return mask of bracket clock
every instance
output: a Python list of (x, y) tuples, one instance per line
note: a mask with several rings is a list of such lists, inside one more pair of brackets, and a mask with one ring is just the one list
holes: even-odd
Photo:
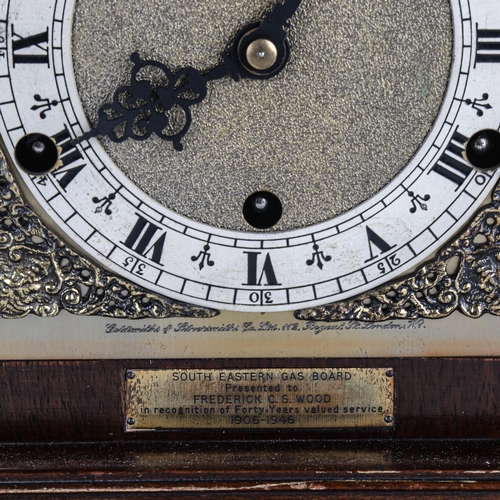
[(28, 495), (116, 495), (152, 498), (159, 493), (231, 495), (271, 490), (282, 499), (301, 491), (354, 495), (385, 490), (411, 498), (417, 488), (429, 496), (446, 488), (488, 495), (498, 480), (500, 349), (499, 329), (500, 191), (500, 6), (488, 0), (237, 0), (197, 1), (0, 0), (0, 320), (2, 449), (0, 491)]

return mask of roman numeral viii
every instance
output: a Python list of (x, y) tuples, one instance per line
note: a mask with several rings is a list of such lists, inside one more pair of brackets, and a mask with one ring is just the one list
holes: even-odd
[(16, 33), (13, 24), (12, 26), (12, 58), (14, 67), (18, 64), (45, 64), (49, 67), (49, 51), (48, 47), (49, 39), (49, 28), (44, 32), (24, 37)]
[(159, 264), (162, 256), (167, 234), (168, 233), (146, 219), (137, 213), (138, 219), (127, 239), (123, 242), (126, 247), (138, 254), (154, 262)]
[(85, 163), (81, 163), (85, 160), (80, 152), (71, 142), (71, 136), (66, 126), (63, 130), (53, 136), (57, 146), (61, 148), (60, 160), (62, 161), (62, 165), (54, 171), (53, 175), (57, 180), (64, 191), (86, 165)]
[(477, 29), (476, 54), (476, 58), (475, 63), (500, 63), (500, 30), (481, 29)]
[(462, 156), (465, 150), (465, 145), (469, 138), (455, 131), (446, 149), (437, 162), (430, 170), (458, 185), (457, 188), (461, 186), (473, 169)]

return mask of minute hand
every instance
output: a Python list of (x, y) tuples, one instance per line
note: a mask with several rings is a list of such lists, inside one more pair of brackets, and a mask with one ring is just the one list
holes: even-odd
[[(268, 13), (263, 21), (249, 30), (248, 27), (241, 31), (233, 48), (232, 56), (240, 61), (246, 72), (242, 76), (254, 78), (269, 78), (274, 76), (284, 68), (288, 59), (290, 50), (287, 38), (290, 21), (301, 4), (301, 0), (285, 0), (282, 2), (277, 3), (272, 11)], [(262, 53), (264, 57), (266, 53), (266, 47), (269, 48), (269, 42), (272, 51), (275, 51), (273, 63), (263, 69), (258, 67), (258, 59), (261, 52), (261, 47), (263, 47)], [(253, 63), (257, 60), (257, 64), (252, 64), (251, 56), (253, 56)]]
[(259, 29), (268, 30), (284, 31), (285, 38), (287, 34), (286, 30), (289, 28), (290, 21), (296, 12), (301, 3), (301, 0), (284, 0), (284, 3), (277, 3), (274, 9), (261, 24)]

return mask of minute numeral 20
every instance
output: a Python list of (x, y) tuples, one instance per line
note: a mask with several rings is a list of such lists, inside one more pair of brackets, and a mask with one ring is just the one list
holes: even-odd
[(12, 58), (14, 67), (18, 64), (45, 64), (49, 67), (49, 51), (48, 47), (49, 39), (49, 29), (47, 28), (45, 32), (35, 34), (24, 37), (15, 32), (14, 25), (12, 25)]
[(476, 56), (475, 63), (500, 63), (500, 30), (481, 29), (477, 29)]
[(457, 189), (461, 186), (473, 170), (473, 169), (463, 158), (463, 153), (465, 150), (465, 145), (469, 138), (455, 131), (446, 149), (431, 170), (454, 183), (457, 184)]

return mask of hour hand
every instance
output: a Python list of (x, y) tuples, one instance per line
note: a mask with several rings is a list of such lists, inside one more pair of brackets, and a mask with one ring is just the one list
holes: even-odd
[[(191, 106), (200, 102), (207, 96), (207, 83), (230, 75), (236, 80), (240, 78), (271, 78), (283, 69), (288, 59), (289, 47), (287, 40), (287, 31), (290, 21), (302, 0), (285, 0), (277, 4), (262, 22), (242, 29), (230, 48), (221, 54), (222, 62), (208, 71), (202, 72), (188, 66), (174, 73), (166, 66), (158, 61), (150, 60), (142, 61), (137, 53), (132, 54), (131, 60), (134, 65), (132, 72), (130, 85), (118, 88), (114, 94), (113, 102), (103, 105), (99, 110), (99, 121), (94, 128), (73, 140), (73, 145), (97, 136), (107, 136), (111, 141), (119, 143), (129, 138), (141, 141), (147, 139), (153, 134), (161, 138), (172, 142), (176, 151), (184, 149), (181, 141), (191, 126)], [(157, 86), (140, 74), (149, 67), (153, 67), (164, 74), (164, 84)]]
[[(142, 61), (136, 52), (130, 57), (134, 66), (131, 77), (130, 85), (121, 87), (115, 91), (113, 101), (102, 106), (99, 110), (98, 123), (94, 128), (73, 140), (73, 145), (97, 136), (106, 136), (113, 142), (120, 143), (130, 138), (141, 142), (153, 135), (172, 142), (176, 150), (181, 151), (183, 147), (181, 140), (187, 132), (191, 124), (191, 106), (200, 102), (207, 96), (207, 82), (230, 75), (237, 80), (239, 67), (223, 53), (223, 60), (219, 65), (204, 73), (188, 66), (174, 73), (166, 66), (158, 61), (150, 60)], [(155, 85), (141, 74), (151, 68), (163, 74), (163, 84)]]

